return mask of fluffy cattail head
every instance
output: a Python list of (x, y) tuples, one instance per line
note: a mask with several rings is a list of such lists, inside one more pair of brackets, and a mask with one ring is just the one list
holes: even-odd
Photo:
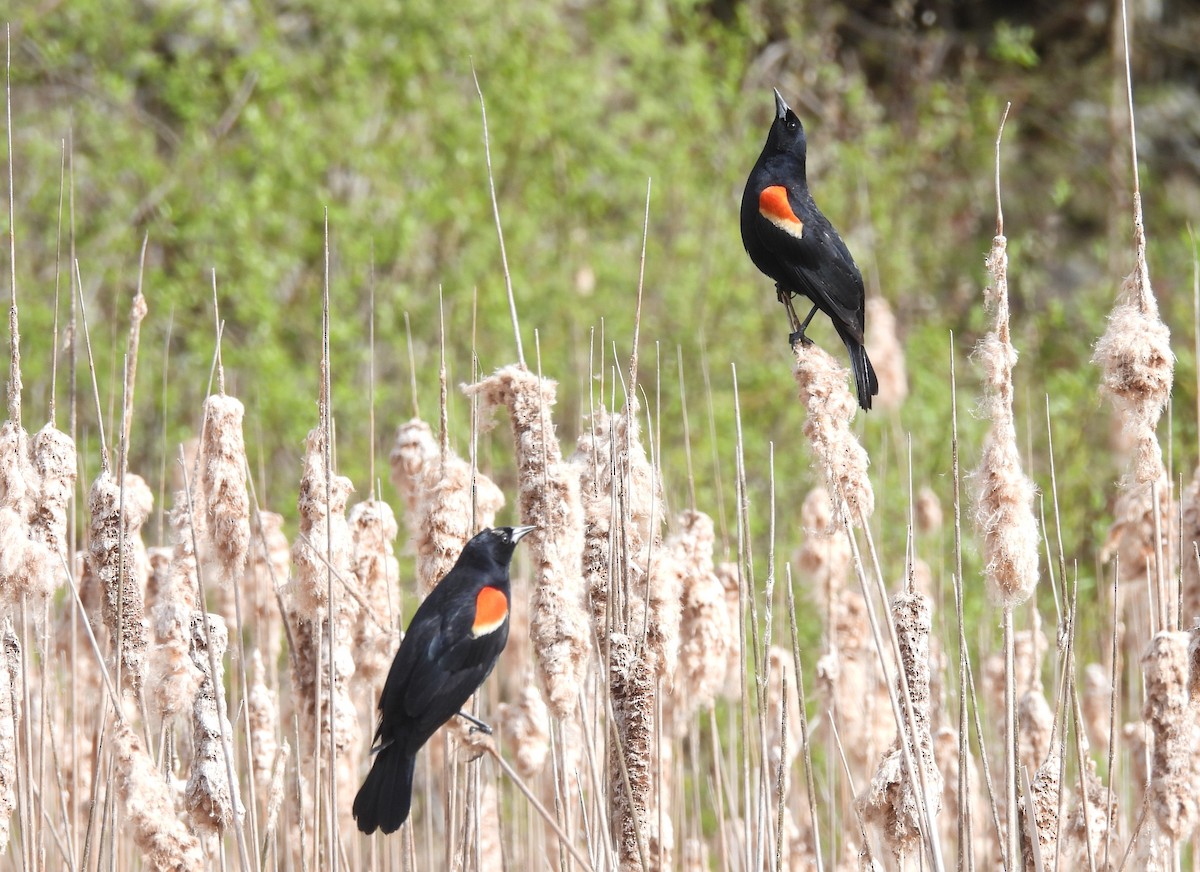
[(918, 491), (916, 495), (914, 510), (916, 525), (919, 532), (927, 534), (935, 532), (941, 528), (944, 520), (942, 505), (937, 495), (928, 485), (924, 485)]
[(1096, 344), (1092, 360), (1102, 371), (1102, 392), (1108, 396), (1124, 422), (1125, 431), (1135, 439), (1134, 475), (1142, 484), (1154, 480), (1161, 460), (1161, 452), (1155, 430), (1172, 388), (1174, 361), (1169, 331), (1161, 319), (1145, 266), (1144, 237), (1139, 247), (1137, 268), (1124, 280), (1119, 300), (1109, 316), (1107, 330)]
[(867, 473), (868, 460), (867, 453), (851, 430), (850, 425), (858, 406), (848, 387), (846, 370), (831, 355), (812, 344), (796, 343), (793, 347), (795, 362), (794, 376), (799, 389), (799, 397), (808, 412), (803, 431), (810, 441), (815, 458), (826, 478), (829, 493), (846, 501), (852, 523), (865, 524), (874, 511), (874, 492)]
[(390, 479), (404, 499), (407, 520), (411, 528), (416, 526), (416, 508), (423, 489), (422, 481), (427, 465), (438, 462), (439, 449), (429, 424), (417, 417), (398, 427), (389, 458), (391, 472)]
[(676, 723), (682, 727), (693, 712), (710, 707), (724, 682), (729, 668), (730, 653), (738, 644), (725, 602), (724, 587), (715, 573), (713, 561), (714, 530), (712, 518), (700, 512), (687, 510), (677, 518), (677, 531), (668, 543), (672, 549), (676, 565), (680, 567), (683, 587), (680, 656), (680, 675), (676, 693), (685, 701), (686, 709)]
[(1151, 760), (1151, 806), (1160, 828), (1175, 841), (1186, 840), (1195, 828), (1200, 816), (1197, 794), (1197, 730), (1194, 711), (1189, 703), (1189, 634), (1182, 632), (1159, 631), (1151, 640), (1142, 660), (1146, 692), (1143, 716), (1154, 738)]
[(217, 556), (222, 571), (218, 576), (226, 584), (234, 583), (241, 575), (245, 565), (250, 539), (249, 499), (247, 490), (246, 453), (243, 431), (244, 406), (237, 398), (222, 394), (210, 395), (204, 404), (205, 422), (201, 452), (201, 467), (200, 482), (206, 514), (205, 532), (208, 545)]

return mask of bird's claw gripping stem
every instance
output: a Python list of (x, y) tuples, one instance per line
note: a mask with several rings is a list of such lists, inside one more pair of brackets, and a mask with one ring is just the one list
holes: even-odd
[(486, 723), (463, 711), (458, 711), (458, 716), (464, 718), (472, 724), (471, 732), (482, 732), (487, 735), (492, 735), (494, 731), (492, 727)]

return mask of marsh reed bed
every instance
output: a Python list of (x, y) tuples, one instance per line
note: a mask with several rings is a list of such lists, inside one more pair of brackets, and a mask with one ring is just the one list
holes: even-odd
[[(158, 316), (139, 285), (132, 299), (116, 410), (104, 415), (79, 264), (61, 270), (50, 354), (72, 371), (63, 430), (52, 376), (44, 422), (22, 414), (20, 311), (50, 302), (17, 286), (17, 226), (9, 206), (10, 301), (7, 418), (0, 427), (0, 843), (8, 868), (91, 870), (515, 869), (770, 872), (864, 869), (1159, 870), (1200, 864), (1195, 842), (1200, 815), (1200, 469), (1186, 489), (1156, 435), (1174, 381), (1172, 345), (1150, 282), (1141, 202), (1135, 184), (1131, 262), (1107, 325), (1096, 324), (1095, 379), (1124, 435), (1128, 475), (1110, 484), (1115, 512), (1106, 542), (1069, 544), (1104, 561), (1098, 596), (1082, 601), (1059, 533), (1054, 441), (1021, 452), (1000, 180), (997, 136), (997, 222), (980, 297), (989, 326), (970, 356), (949, 336), (944, 367), (952, 416), (940, 495), (909, 472), (904, 512), (904, 553), (884, 551), (870, 456), (856, 434), (893, 421), (909, 390), (904, 349), (886, 302), (872, 299), (867, 340), (880, 375), (879, 421), (860, 422), (845, 367), (816, 345), (797, 345), (779, 391), (804, 407), (802, 434), (787, 445), (745, 445), (735, 360), (714, 375), (732, 388), (734, 432), (711, 474), (692, 466), (685, 385), (712, 405), (708, 361), (677, 359), (686, 469), (661, 463), (663, 358), (639, 367), (640, 326), (617, 342), (594, 330), (585, 372), (544, 372), (537, 340), (527, 361), (512, 305), (516, 362), (485, 373), (472, 355), (466, 384), (451, 384), (443, 340), (437, 420), (381, 410), (393, 504), (375, 475), (375, 419), (368, 446), (339, 440), (329, 341), (328, 251), (315, 417), (296, 467), (293, 521), (260, 500), (242, 401), (226, 391), (217, 277), (210, 371), (172, 374), (207, 384), (193, 440), (165, 451), (161, 470), (132, 470), (133, 414), (141, 324)], [(471, 707), (497, 728), (492, 737), (451, 721), (419, 757), (413, 817), (394, 837), (361, 837), (348, 811), (367, 764), (376, 700), (408, 614), (436, 586), (473, 532), (501, 521), (538, 525), (515, 567), (509, 648)], [(982, 385), (983, 444), (959, 442), (957, 377), (968, 367)], [(808, 458), (815, 485), (799, 506), (776, 500), (776, 475)], [(338, 454), (370, 452), (370, 476), (358, 483), (339, 473)], [(560, 384), (584, 384), (583, 418), (563, 419)], [(702, 505), (696, 479), (713, 474), (728, 504)], [(452, 390), (470, 405), (469, 425), (453, 430), (447, 410)], [(1034, 451), (1051, 484), (1041, 495), (1027, 473)], [(170, 508), (156, 536), (149, 522), (170, 481)], [(1102, 632), (1100, 644), (1079, 637), (1081, 609)], [(87, 419), (97, 456), (76, 451)]]

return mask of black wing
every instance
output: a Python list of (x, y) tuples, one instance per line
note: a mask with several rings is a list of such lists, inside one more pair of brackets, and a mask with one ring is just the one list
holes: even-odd
[(796, 196), (789, 191), (794, 211), (806, 218), (800, 239), (777, 227), (760, 214), (755, 216), (754, 228), (762, 245), (774, 259), (773, 277), (787, 290), (802, 293), (847, 330), (856, 341), (862, 343), (865, 318), (865, 294), (862, 277), (849, 251), (834, 228), (809, 199), (806, 208), (796, 209)]

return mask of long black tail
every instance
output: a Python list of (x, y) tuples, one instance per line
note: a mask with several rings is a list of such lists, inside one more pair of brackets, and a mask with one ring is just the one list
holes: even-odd
[(415, 763), (415, 756), (406, 753), (394, 744), (379, 750), (369, 773), (353, 802), (353, 815), (362, 833), (370, 834), (378, 828), (387, 835), (395, 831), (406, 821), (410, 811)]
[(856, 383), (856, 391), (859, 404), (863, 409), (869, 411), (872, 406), (872, 397), (878, 394), (879, 388), (877, 376), (863, 344), (859, 342), (851, 335), (839, 328), (838, 332), (843, 341), (848, 352)]

